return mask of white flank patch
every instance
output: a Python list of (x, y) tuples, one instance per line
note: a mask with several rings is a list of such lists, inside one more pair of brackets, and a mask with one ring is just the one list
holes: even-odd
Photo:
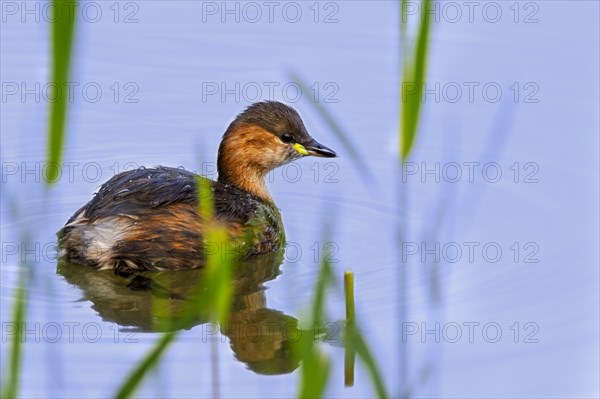
[(84, 241), (87, 248), (87, 257), (98, 262), (101, 269), (110, 269), (114, 268), (112, 259), (113, 248), (119, 241), (123, 240), (125, 234), (130, 225), (124, 218), (118, 217), (114, 217), (101, 220), (87, 226), (83, 232)]

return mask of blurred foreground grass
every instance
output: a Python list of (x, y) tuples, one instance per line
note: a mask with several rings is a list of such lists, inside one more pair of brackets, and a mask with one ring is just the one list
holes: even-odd
[[(67, 116), (68, 106), (67, 97), (60, 91), (69, 80), (72, 54), (74, 32), (78, 3), (67, 0), (51, 0), (51, 12), (50, 23), (52, 43), (51, 72), (52, 74), (49, 97), (56, 100), (50, 102), (47, 148), (47, 165), (57, 165), (61, 162), (66, 134)], [(58, 179), (59, 168), (48, 168), (48, 185)]]

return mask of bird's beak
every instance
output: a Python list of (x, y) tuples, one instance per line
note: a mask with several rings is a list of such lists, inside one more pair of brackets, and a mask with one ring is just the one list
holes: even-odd
[(328, 158), (337, 157), (337, 155), (334, 151), (312, 139), (308, 142), (303, 145), (299, 143), (294, 144), (294, 149), (303, 155), (310, 155), (320, 157), (326, 157)]

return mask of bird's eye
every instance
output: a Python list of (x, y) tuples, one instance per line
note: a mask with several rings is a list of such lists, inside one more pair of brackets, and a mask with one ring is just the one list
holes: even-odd
[(284, 133), (281, 137), (281, 140), (285, 143), (291, 143), (293, 141), (293, 137), (292, 135), (288, 133)]

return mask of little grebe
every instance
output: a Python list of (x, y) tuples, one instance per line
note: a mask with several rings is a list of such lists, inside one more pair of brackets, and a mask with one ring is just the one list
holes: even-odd
[[(197, 180), (199, 176), (182, 169), (161, 166), (156, 168), (142, 168), (118, 174), (102, 185), (91, 201), (75, 212), (58, 234), (61, 256), (74, 263), (93, 266), (98, 269), (113, 269), (118, 272), (194, 268), (203, 266), (205, 248), (210, 244), (202, 241), (206, 225), (198, 213)], [(243, 258), (271, 252), (283, 247), (285, 236), (281, 216), (266, 187), (264, 179), (267, 173), (277, 167), (304, 156), (335, 157), (335, 152), (320, 144), (309, 135), (298, 113), (292, 108), (279, 102), (267, 101), (252, 104), (230, 124), (222, 138), (218, 153), (218, 181), (211, 181), (214, 205), (215, 219), (226, 228), (232, 241), (242, 252)]]

